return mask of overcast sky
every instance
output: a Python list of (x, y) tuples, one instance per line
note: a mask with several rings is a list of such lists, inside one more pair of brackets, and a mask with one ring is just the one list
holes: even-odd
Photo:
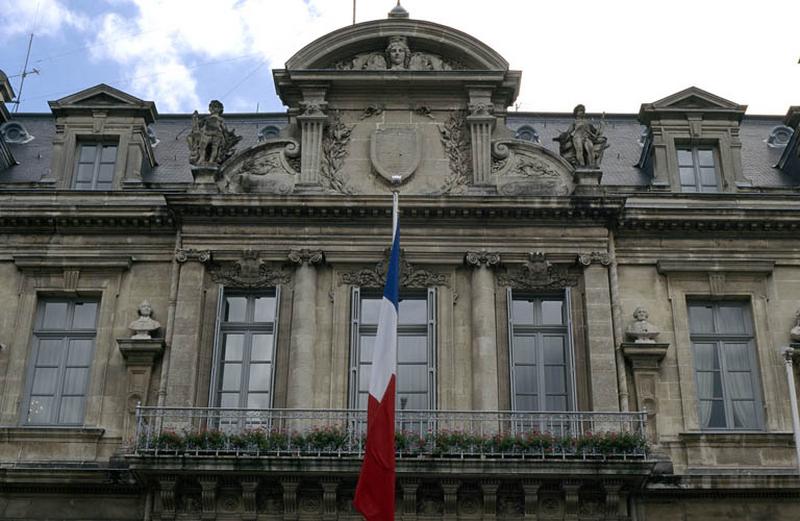
[[(604, 1), (532, 0), (402, 0), (411, 17), (445, 24), (472, 34), (502, 54), (514, 69), (523, 70), (518, 110), (568, 112), (579, 102), (593, 112), (637, 113), (641, 103), (654, 101), (693, 84), (735, 102), (749, 105), (748, 114), (784, 114), (791, 104), (800, 105), (800, 0), (745, 1), (741, 0), (608, 0)], [(14, 90), (18, 89), (30, 32), (35, 33), (29, 67), (40, 72), (26, 78), (20, 112), (48, 112), (47, 102), (103, 82), (147, 100), (154, 100), (160, 113), (204, 111), (210, 98), (222, 99), (228, 112), (280, 111), (284, 109), (274, 92), (271, 69), (280, 68), (295, 51), (327, 32), (352, 23), (352, 0), (0, 0), (0, 68), (10, 76)], [(385, 18), (395, 0), (357, 0), (357, 22)]]

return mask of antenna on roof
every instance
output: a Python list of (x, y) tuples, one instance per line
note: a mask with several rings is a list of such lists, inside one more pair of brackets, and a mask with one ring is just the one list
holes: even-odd
[(28, 67), (29, 59), (31, 51), (32, 43), (34, 37), (34, 33), (31, 33), (29, 39), (26, 56), (22, 72), (20, 74), (20, 86), (19, 84), (16, 100), (10, 102), (15, 104), (14, 113), (18, 112), (22, 97), (22, 95), (25, 79), (29, 74), (39, 74), (39, 70), (33, 67), (29, 72)]
[(352, 24), (355, 25), (356, 23), (356, 0), (353, 0), (353, 9)]

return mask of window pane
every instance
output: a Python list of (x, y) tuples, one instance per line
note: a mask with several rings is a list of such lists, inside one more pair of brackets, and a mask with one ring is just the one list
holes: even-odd
[(563, 324), (563, 302), (560, 300), (546, 300), (541, 303), (542, 313), (542, 324)]
[(81, 366), (85, 367), (90, 365), (92, 356), (93, 346), (93, 341), (80, 339), (81, 340), (71, 340), (69, 343), (69, 351), (67, 361), (67, 366), (75, 367), (76, 366)]
[(693, 162), (692, 151), (689, 149), (680, 149), (677, 151), (678, 155), (678, 162), (679, 166), (692, 166)]
[(428, 372), (426, 366), (414, 365), (401, 365), (397, 367), (397, 384), (398, 392), (406, 392), (410, 391), (423, 392), (427, 391), (427, 378)]
[(705, 149), (701, 149), (697, 151), (699, 163), (700, 166), (707, 167), (714, 167), (714, 157), (713, 150)]
[(371, 372), (371, 366), (366, 364), (361, 364), (359, 370), (359, 391), (366, 392), (369, 390), (369, 384)]
[(427, 324), (427, 301), (423, 299), (401, 299), (399, 303), (399, 311), (398, 324)]
[(43, 339), (39, 340), (38, 353), (36, 363), (37, 366), (58, 366), (61, 360), (63, 340), (59, 338), (60, 339)]
[(370, 335), (362, 335), (360, 338), (360, 362), (366, 362), (371, 363), (373, 359), (373, 349), (374, 345), (375, 337)]
[(547, 366), (544, 368), (545, 372), (545, 391), (549, 394), (562, 394), (566, 393), (566, 374), (563, 366)]
[(520, 411), (536, 411), (540, 409), (538, 402), (538, 396), (534, 395), (516, 395), (516, 409)]
[(689, 305), (689, 313), (690, 331), (693, 333), (709, 333), (714, 331), (713, 321), (712, 306), (700, 305)]
[(370, 298), (361, 298), (361, 324), (377, 324), (380, 305), (382, 299)]
[(565, 351), (564, 347), (565, 339), (563, 336), (543, 336), (544, 350), (544, 364), (565, 364)]
[(537, 363), (535, 344), (535, 337), (531, 336), (513, 336), (513, 356), (515, 364), (533, 364)]
[(224, 349), (223, 360), (228, 361), (241, 361), (243, 352), (244, 335), (238, 334), (226, 334), (224, 337)]
[(270, 391), (271, 369), (271, 364), (251, 364), (249, 374), (248, 391)]
[(58, 380), (58, 368), (36, 368), (34, 372), (34, 380), (31, 393), (35, 395), (54, 395), (56, 392), (56, 387)]
[(81, 145), (79, 155), (79, 163), (94, 163), (96, 157), (97, 145)]
[(222, 393), (220, 396), (220, 407), (227, 408), (235, 408), (239, 407), (239, 392), (233, 393)]
[(73, 326), (72, 324), (73, 329), (94, 329), (96, 325), (97, 306), (97, 302), (77, 302), (74, 307)]
[(63, 395), (84, 395), (86, 392), (86, 385), (88, 378), (88, 368), (67, 368), (65, 375), (63, 389)]
[(114, 164), (102, 164), (99, 165), (97, 181), (99, 186), (102, 183), (112, 184), (110, 183), (113, 181), (114, 169)]
[(247, 297), (227, 297), (225, 308), (224, 321), (229, 322), (246, 322), (246, 315)]
[(251, 361), (272, 361), (273, 335), (269, 334), (254, 334), (252, 337), (252, 342)]
[(101, 161), (103, 163), (114, 163), (116, 160), (116, 155), (117, 147), (113, 145), (109, 146), (102, 146), (102, 150)]
[(720, 305), (718, 308), (719, 333), (741, 334), (748, 333), (748, 322), (743, 305)]
[(750, 352), (749, 345), (740, 343), (736, 344), (732, 343), (725, 343), (723, 349), (727, 371), (751, 371), (750, 358)]
[(44, 309), (44, 317), (42, 323), (42, 329), (63, 329), (66, 327), (67, 309), (67, 302), (46, 302)]
[(750, 372), (735, 372), (727, 374), (728, 388), (732, 400), (750, 400), (754, 399), (752, 378)]
[(679, 167), (680, 181), (682, 186), (692, 187), (696, 185), (695, 172), (693, 168), (689, 167)]
[(719, 368), (715, 344), (711, 343), (695, 343), (695, 366), (698, 371), (711, 370)]
[(93, 178), (94, 172), (94, 163), (90, 164), (79, 164), (77, 169), (76, 178), (76, 189), (79, 184), (91, 187), (91, 182)]
[(27, 419), (27, 423), (36, 424), (49, 423), (52, 414), (53, 398), (44, 396), (31, 397)]
[(427, 363), (427, 336), (400, 336), (398, 339), (398, 362), (403, 363), (414, 362), (423, 363)]
[(273, 322), (275, 315), (275, 307), (276, 301), (275, 297), (255, 297), (255, 305), (254, 322)]
[(250, 409), (265, 409), (269, 408), (269, 393), (252, 393), (247, 396), (247, 402), (246, 407)]
[(241, 364), (237, 363), (227, 363), (223, 365), (222, 386), (222, 391), (240, 391), (241, 373)]
[(707, 427), (712, 428), (725, 428), (727, 427), (725, 418), (724, 405), (722, 400), (715, 400), (711, 402), (710, 409), (710, 414)]
[(733, 401), (733, 412), (734, 428), (757, 428), (757, 421), (755, 405), (754, 401)]
[(524, 300), (518, 300), (514, 299), (512, 303), (512, 319), (514, 324), (533, 324), (534, 318), (534, 304), (532, 301)]
[(534, 366), (517, 366), (515, 369), (515, 391), (518, 393), (537, 393), (538, 389), (537, 368)]
[(396, 407), (401, 410), (423, 410), (429, 408), (427, 394), (417, 394), (399, 393)]
[(567, 411), (567, 400), (565, 395), (547, 395), (545, 402), (547, 411)]
[(714, 168), (700, 168), (700, 176), (701, 182), (704, 186), (708, 187), (717, 188), (717, 181), (716, 172)]

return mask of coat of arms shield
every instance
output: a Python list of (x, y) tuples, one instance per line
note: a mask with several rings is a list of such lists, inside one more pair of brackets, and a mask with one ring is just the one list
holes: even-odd
[(390, 127), (375, 130), (371, 136), (370, 158), (375, 171), (386, 180), (391, 182), (393, 176), (400, 176), (402, 183), (411, 177), (418, 167), (422, 156), (422, 141), (420, 133), (414, 127)]

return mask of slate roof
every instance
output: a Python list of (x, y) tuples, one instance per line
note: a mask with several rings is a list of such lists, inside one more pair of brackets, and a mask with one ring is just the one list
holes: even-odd
[[(645, 186), (649, 184), (649, 177), (637, 167), (642, 149), (640, 140), (644, 127), (639, 123), (635, 114), (623, 115), (606, 115), (604, 130), (610, 146), (605, 153), (602, 165), (603, 174), (602, 185)], [(774, 167), (783, 150), (768, 146), (766, 141), (773, 129), (782, 124), (782, 116), (745, 116), (741, 124), (742, 156), (744, 174), (756, 187), (787, 188), (796, 185), (796, 180)], [(52, 114), (15, 114), (15, 118), (36, 138), (27, 144), (8, 144), (19, 164), (0, 174), (0, 183), (31, 183), (49, 176), (53, 149), (52, 144), (55, 131)], [(154, 149), (158, 166), (142, 178), (147, 183), (188, 183), (192, 181), (188, 160), (189, 153), (185, 138), (191, 124), (191, 115), (187, 114), (161, 115), (153, 126), (159, 142)], [(512, 132), (524, 125), (531, 125), (539, 135), (541, 145), (557, 153), (559, 145), (552, 139), (572, 123), (572, 113), (544, 113), (510, 112), (506, 124)], [(259, 131), (267, 125), (285, 128), (288, 121), (285, 113), (245, 114), (225, 113), (226, 125), (244, 138), (238, 146), (238, 151), (257, 144)], [(601, 116), (589, 114), (597, 122)]]

